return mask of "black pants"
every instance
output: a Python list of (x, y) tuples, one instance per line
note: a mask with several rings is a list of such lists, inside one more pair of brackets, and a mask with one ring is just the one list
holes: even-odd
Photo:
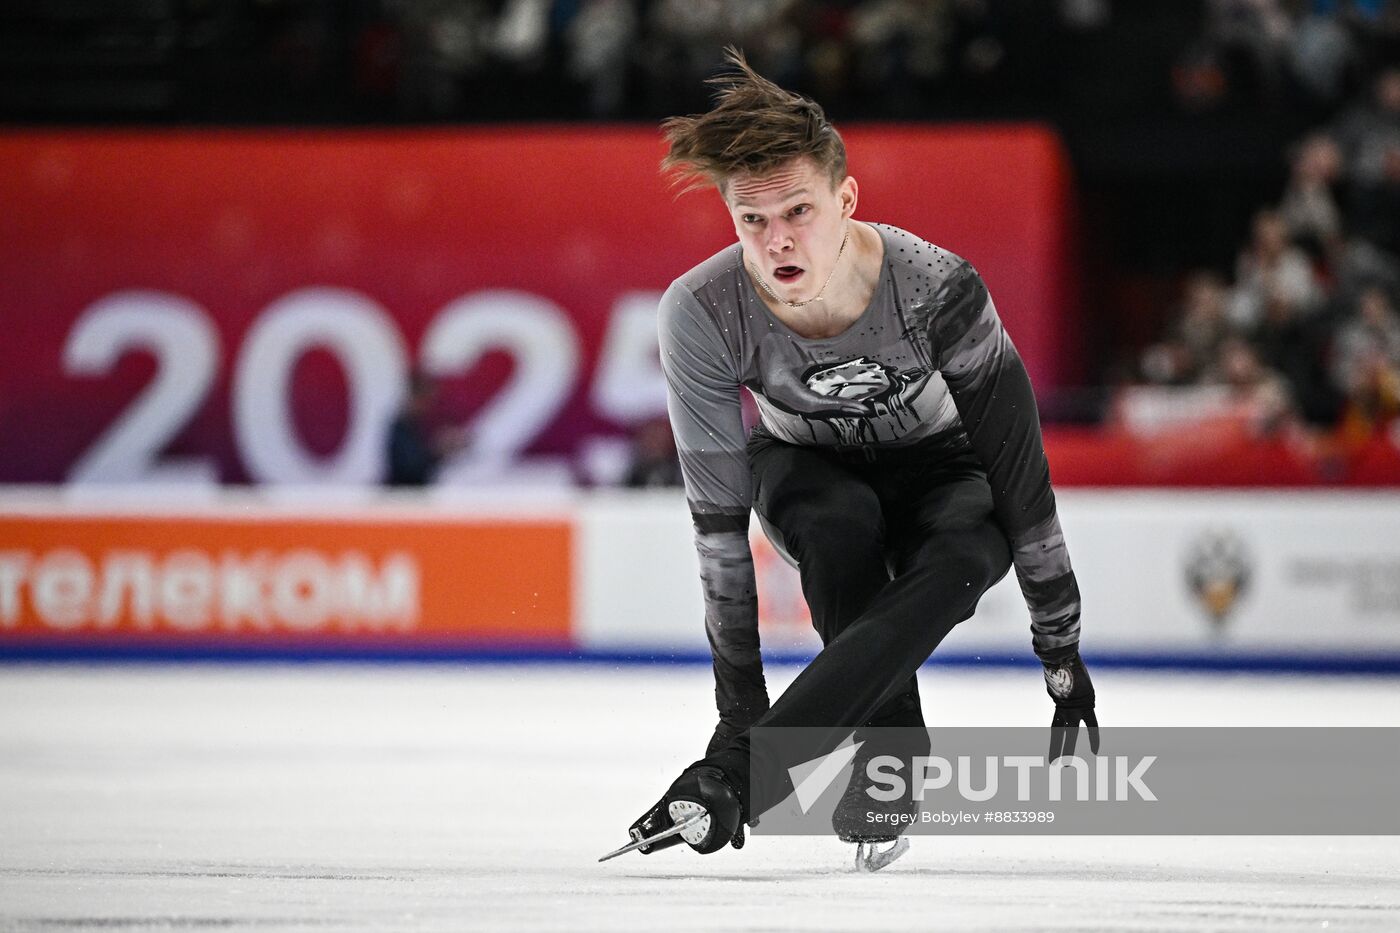
[[(761, 727), (823, 727), (831, 730), (831, 745), (860, 725), (917, 726), (923, 723), (915, 673), (955, 625), (971, 616), (982, 594), (1005, 574), (1011, 563), (1009, 543), (993, 517), (992, 495), (982, 466), (961, 436), (933, 438), (907, 449), (858, 448), (847, 452), (787, 444), (758, 430), (749, 441), (749, 455), (755, 483), (755, 508), (775, 545), (797, 561), (805, 597), (824, 648), (755, 724)], [(709, 759), (746, 784), (748, 778), (749, 738), (747, 731)]]

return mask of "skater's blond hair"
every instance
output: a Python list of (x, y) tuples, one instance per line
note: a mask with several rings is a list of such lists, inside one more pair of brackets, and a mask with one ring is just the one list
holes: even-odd
[(674, 173), (676, 180), (685, 183), (685, 191), (713, 184), (725, 195), (727, 181), (737, 174), (763, 174), (794, 158), (808, 157), (829, 174), (833, 187), (846, 178), (847, 166), (845, 144), (817, 102), (786, 90), (756, 73), (736, 47), (727, 47), (724, 58), (736, 69), (708, 80), (717, 89), (714, 107), (708, 113), (668, 118), (661, 126), (670, 150), (661, 163), (662, 171)]

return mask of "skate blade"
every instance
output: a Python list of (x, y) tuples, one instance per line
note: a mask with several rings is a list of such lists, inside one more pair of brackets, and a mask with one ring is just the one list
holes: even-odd
[(878, 851), (876, 843), (857, 843), (857, 847), (855, 859), (855, 871), (862, 873), (872, 873), (878, 871), (892, 863), (906, 853), (911, 845), (906, 838), (898, 837), (890, 848)]
[(708, 811), (701, 810), (669, 828), (652, 836), (638, 839), (599, 858), (599, 862), (605, 861), (652, 844), (659, 841), (682, 833), (686, 830), (697, 824), (708, 816)]

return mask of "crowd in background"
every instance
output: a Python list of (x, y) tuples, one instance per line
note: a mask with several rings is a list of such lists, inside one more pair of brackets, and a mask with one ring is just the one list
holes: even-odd
[(992, 103), (1023, 110), (1050, 101), (1061, 82), (1053, 36), (1068, 42), (1093, 29), (1109, 15), (1106, 0), (1045, 4), (997, 0), (507, 0), (384, 0), (382, 25), (390, 42), (382, 47), (380, 88), (397, 90), (399, 106), (427, 116), (491, 108), (490, 87), (515, 87), (510, 116), (652, 117), (705, 108), (704, 80), (721, 66), (719, 50), (729, 42), (742, 46), (757, 68), (780, 83), (815, 96), (836, 114), (857, 113), (865, 117), (922, 117), (934, 110), (963, 109), (971, 113)]
[(1189, 110), (1233, 106), (1326, 109), (1356, 89), (1358, 80), (1374, 62), (1400, 57), (1400, 5), (1390, 0), (1142, 0), (1132, 3), (1103, 0), (363, 0), (339, 21), (325, 18), (322, 0), (260, 0), (268, 72), (299, 71), (303, 79), (337, 70), (334, 28), (348, 33), (354, 102), (403, 118), (651, 118), (705, 108), (704, 79), (720, 67), (720, 48), (740, 44), (763, 74), (821, 100), (837, 117), (906, 118), (1074, 114), (1165, 103)]
[[(740, 44), (760, 71), (823, 102), (836, 117), (900, 118), (1076, 115), (1163, 105), (1198, 111), (1231, 106), (1321, 112), (1343, 100), (1376, 62), (1400, 59), (1400, 4), (1389, 0), (740, 0), (364, 0), (353, 23), (355, 88), (364, 100), (377, 99), (403, 117), (652, 118), (705, 107), (703, 79), (716, 71), (724, 44)], [(293, 27), (318, 0), (263, 0), (264, 8), (281, 7)], [(286, 64), (306, 68), (305, 48)], [(508, 111), (494, 91), (510, 88)]]
[(1173, 66), (1173, 84), (1179, 99), (1187, 105), (1210, 107), (1227, 94), (1257, 106), (1302, 109), (1316, 115), (1325, 114), (1359, 88), (1373, 71), (1387, 62), (1400, 61), (1400, 6), (1388, 0), (1319, 0), (1207, 0), (1199, 33), (1182, 50)]
[(1290, 176), (1279, 200), (1258, 210), (1228, 276), (1211, 269), (1198, 269), (1184, 278), (1179, 308), (1162, 339), (1142, 353), (1139, 373), (1144, 382), (1167, 386), (1216, 386), (1224, 389), (1234, 411), (1256, 436), (1284, 432), (1308, 441), (1324, 437), (1346, 447), (1389, 427), (1400, 414), (1400, 199), (1400, 66), (1378, 70), (1367, 94), (1300, 139), (1288, 153)]
[(1201, 111), (1227, 106), (1325, 109), (1356, 90), (1358, 80), (1379, 61), (1400, 59), (1400, 4), (1392, 0), (555, 0), (112, 0), (33, 0), (0, 6), (0, 116), (43, 119), (306, 120), (310, 121), (649, 118), (704, 108), (703, 79), (719, 67), (724, 44), (739, 44), (765, 75), (821, 99), (838, 118), (1057, 117), (1170, 107)]

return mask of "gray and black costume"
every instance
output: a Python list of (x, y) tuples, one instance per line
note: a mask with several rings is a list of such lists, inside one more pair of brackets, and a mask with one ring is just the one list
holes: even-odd
[[(709, 750), (715, 752), (752, 724), (844, 726), (921, 724), (914, 673), (953, 626), (970, 616), (982, 594), (1014, 564), (1031, 616), (1033, 647), (1050, 664), (1076, 655), (1081, 602), (1058, 520), (1031, 384), (978, 273), (963, 259), (895, 227), (875, 225), (885, 247), (878, 284), (868, 307), (844, 333), (825, 339), (805, 339), (780, 322), (753, 288), (736, 243), (673, 282), (659, 309), (662, 362), (669, 386), (668, 403), (696, 533), (721, 724)], [(796, 560), (813, 621), (826, 646), (769, 711), (758, 640), (756, 586), (747, 533), (752, 507), (776, 546)], [(746, 439), (738, 387), (753, 392), (762, 422)]]

